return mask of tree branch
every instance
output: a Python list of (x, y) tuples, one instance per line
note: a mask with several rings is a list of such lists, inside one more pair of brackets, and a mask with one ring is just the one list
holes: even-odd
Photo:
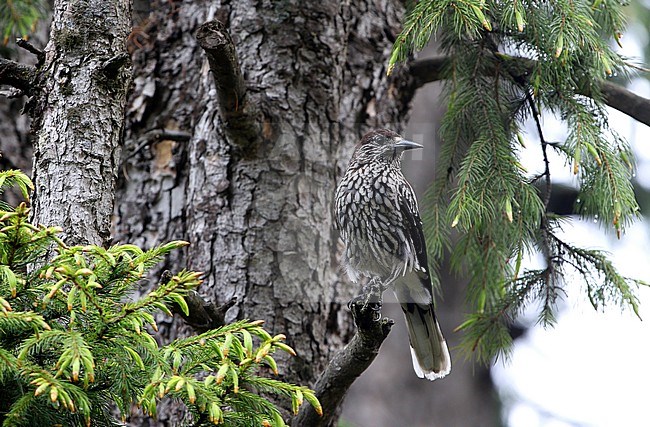
[(233, 299), (219, 306), (213, 303), (207, 301), (199, 295), (196, 291), (191, 291), (184, 297), (188, 307), (188, 315), (185, 315), (178, 305), (174, 304), (171, 307), (173, 312), (179, 315), (200, 334), (209, 330), (218, 328), (225, 325), (225, 316), (228, 309), (235, 305), (237, 300)]
[(530, 107), (533, 119), (534, 119), (540, 140), (544, 163), (544, 170), (543, 175), (545, 179), (545, 185), (543, 201), (543, 205), (544, 209), (540, 221), (541, 242), (540, 249), (546, 261), (546, 268), (544, 273), (545, 289), (549, 289), (553, 287), (553, 281), (555, 274), (555, 266), (553, 258), (554, 253), (551, 247), (549, 240), (550, 226), (549, 222), (548, 209), (552, 194), (552, 184), (550, 172), (550, 164), (547, 150), (548, 144), (544, 136), (542, 126), (540, 121), (541, 115), (536, 106), (530, 91), (527, 90), (526, 97)]
[[(650, 99), (639, 96), (621, 86), (608, 81), (602, 81), (600, 89), (604, 97), (604, 101), (607, 105), (620, 111), (640, 122), (650, 126)], [(591, 96), (588, 92), (583, 94), (587, 96)]]
[(28, 40), (21, 38), (16, 39), (16, 44), (20, 47), (26, 50), (36, 56), (38, 61), (37, 66), (38, 67), (44, 63), (45, 57), (45, 53), (41, 50), (32, 45)]
[(246, 87), (239, 64), (233, 41), (226, 28), (221, 22), (214, 20), (205, 23), (200, 26), (196, 34), (197, 41), (206, 53), (216, 86), (221, 116), (227, 134), (233, 144), (247, 151), (255, 148), (260, 139), (261, 131), (261, 123), (257, 109), (246, 100)]
[[(622, 112), (627, 115), (644, 124), (650, 127), (650, 99), (639, 96), (635, 94), (623, 87), (609, 81), (603, 80), (600, 84), (600, 90), (604, 96), (603, 100), (605, 104)], [(445, 65), (451, 58), (444, 56), (415, 60), (410, 65), (410, 71), (415, 80), (416, 87), (420, 87), (424, 84), (445, 79), (443, 71)], [(534, 65), (534, 61), (526, 58), (508, 57), (510, 61), (514, 61), (523, 71), (531, 71)], [(587, 87), (579, 87), (575, 93), (590, 97), (592, 96), (591, 90)]]
[(36, 71), (34, 67), (24, 65), (14, 61), (2, 58), (0, 58), (0, 84), (8, 85), (18, 89), (28, 95), (32, 92), (33, 85), (32, 83), (35, 77)]
[[(189, 310), (187, 316), (181, 307), (176, 303), (169, 303), (168, 306), (172, 312), (179, 315), (184, 319), (186, 323), (193, 327), (198, 333), (202, 333), (212, 329), (215, 329), (225, 325), (225, 315), (228, 309), (232, 307), (236, 302), (234, 298), (219, 307), (213, 303), (208, 302), (195, 291), (191, 291), (183, 297)], [(164, 270), (161, 275), (159, 282), (159, 286), (171, 280), (174, 275), (168, 270)]]
[(416, 87), (420, 87), (427, 83), (443, 80), (445, 79), (444, 73), (443, 71), (450, 58), (445, 56), (436, 56), (436, 57), (421, 59), (413, 61), (409, 64), (409, 69), (410, 73), (414, 78)]
[(350, 304), (357, 330), (351, 341), (335, 355), (317, 381), (313, 388), (323, 408), (323, 417), (319, 416), (310, 405), (304, 405), (297, 416), (292, 421), (292, 426), (296, 427), (305, 426), (330, 426), (336, 422), (339, 408), (350, 386), (370, 365), (378, 353), (381, 345), (389, 333), (394, 323), (392, 319), (385, 318), (381, 319), (377, 316), (378, 311), (369, 309), (362, 309), (363, 301), (358, 301)]

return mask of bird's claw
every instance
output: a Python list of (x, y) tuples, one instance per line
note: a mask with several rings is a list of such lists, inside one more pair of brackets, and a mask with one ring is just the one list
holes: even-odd
[(363, 288), (362, 294), (351, 299), (348, 303), (348, 308), (352, 310), (354, 306), (360, 305), (360, 310), (363, 312), (367, 310), (372, 311), (374, 320), (378, 320), (381, 316), (381, 310), (383, 302), (382, 296), (383, 292), (383, 287), (379, 284), (373, 281)]

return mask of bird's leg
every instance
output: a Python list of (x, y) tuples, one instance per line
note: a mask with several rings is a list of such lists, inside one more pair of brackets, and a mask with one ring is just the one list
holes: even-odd
[(353, 305), (360, 304), (362, 312), (369, 309), (376, 313), (377, 320), (381, 315), (380, 313), (383, 302), (382, 297), (383, 290), (385, 289), (382, 285), (379, 279), (375, 277), (371, 279), (369, 283), (363, 287), (361, 295), (359, 295), (351, 299), (348, 304), (349, 309)]
[(364, 289), (364, 292), (367, 296), (366, 304), (373, 304), (377, 306), (376, 308), (370, 307), (372, 310), (377, 311), (381, 310), (381, 307), (383, 303), (383, 292), (386, 288), (379, 279), (375, 277), (368, 283)]

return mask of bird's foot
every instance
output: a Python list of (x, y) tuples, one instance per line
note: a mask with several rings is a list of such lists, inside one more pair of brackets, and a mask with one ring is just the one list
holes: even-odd
[(364, 293), (353, 298), (348, 302), (348, 308), (350, 308), (354, 305), (360, 305), (362, 311), (369, 309), (373, 311), (380, 311), (382, 306), (382, 298), (379, 296), (364, 292)]
[(361, 311), (371, 310), (377, 321), (381, 316), (381, 310), (383, 302), (382, 295), (384, 289), (381, 284), (373, 280), (367, 285), (363, 287), (361, 295), (359, 295), (351, 299), (348, 303), (348, 307), (352, 310), (352, 306), (360, 306)]

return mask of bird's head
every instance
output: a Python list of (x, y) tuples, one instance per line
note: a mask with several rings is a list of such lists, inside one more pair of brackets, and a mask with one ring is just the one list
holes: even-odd
[(371, 131), (364, 135), (357, 145), (351, 161), (354, 162), (364, 164), (375, 162), (380, 162), (399, 167), (403, 152), (407, 150), (422, 148), (422, 145), (406, 140), (395, 132), (385, 129), (381, 129)]

